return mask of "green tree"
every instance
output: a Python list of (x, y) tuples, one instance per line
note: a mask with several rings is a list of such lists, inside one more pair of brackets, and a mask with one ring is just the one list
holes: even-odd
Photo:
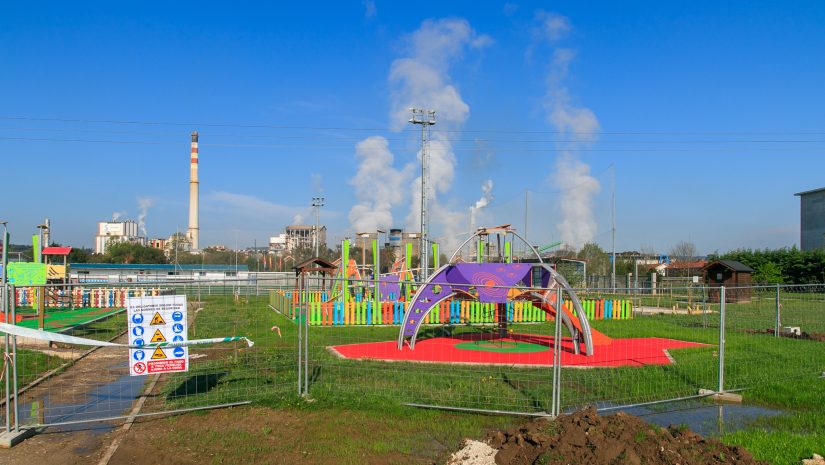
[(101, 258), (101, 263), (110, 263), (127, 264), (131, 263), (150, 264), (162, 264), (167, 263), (166, 257), (161, 250), (129, 242), (121, 242), (108, 245), (106, 252)]
[(771, 262), (765, 262), (758, 266), (752, 276), (752, 280), (757, 283), (764, 284), (780, 284), (784, 282), (782, 271), (778, 264)]
[(583, 245), (582, 249), (578, 252), (577, 257), (578, 259), (587, 261), (587, 270), (588, 274), (599, 275), (607, 275), (611, 273), (610, 260), (609, 255), (596, 243), (591, 242)]

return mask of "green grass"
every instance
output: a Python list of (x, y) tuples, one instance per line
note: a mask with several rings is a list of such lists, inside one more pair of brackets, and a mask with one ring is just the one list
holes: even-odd
[[(160, 402), (149, 408), (166, 409), (248, 401), (263, 406), (321, 414), (329, 418), (329, 430), (304, 447), (329, 447), (342, 426), (337, 423), (342, 411), (364, 418), (379, 418), (403, 432), (414, 418), (422, 429), (445, 439), (467, 434), (476, 415), (451, 415), (462, 427), (450, 426), (441, 414), (404, 407), (405, 402), (527, 412), (548, 410), (552, 375), (549, 369), (376, 362), (338, 359), (325, 348), (332, 345), (397, 339), (398, 327), (311, 327), (309, 350), (310, 395), (314, 402), (307, 402), (297, 397), (297, 325), (268, 308), (268, 297), (245, 296), (237, 301), (231, 296), (201, 295), (201, 312), (190, 312), (190, 339), (245, 335), (257, 344), (248, 350), (242, 342), (190, 349), (193, 354), (205, 354), (209, 357), (192, 359), (189, 373), (162, 376)], [(751, 303), (726, 305), (726, 389), (744, 388), (746, 402), (787, 410), (790, 414), (765, 420), (747, 429), (723, 437), (724, 442), (745, 445), (759, 458), (775, 464), (795, 464), (801, 456), (825, 449), (825, 381), (816, 376), (825, 370), (825, 343), (754, 333), (774, 327), (776, 306), (771, 293), (754, 293)], [(694, 395), (700, 388), (715, 389), (717, 382), (719, 319), (718, 304), (709, 306), (710, 313), (689, 315), (658, 315), (619, 321), (594, 321), (593, 327), (614, 338), (662, 337), (705, 343), (706, 347), (670, 351), (676, 364), (663, 366), (579, 369), (562, 369), (562, 404), (565, 409), (593, 403), (627, 404)], [(802, 327), (808, 333), (825, 332), (825, 304), (822, 294), (782, 294), (782, 324)], [(364, 443), (341, 445), (339, 463), (357, 463), (358, 451), (366, 448), (376, 453), (403, 453), (418, 448), (421, 442), (408, 442), (400, 433), (378, 432)], [(116, 317), (84, 330), (97, 338), (125, 327), (125, 317)], [(478, 327), (460, 326), (449, 328), (423, 327), (421, 339), (448, 330), (454, 334), (480, 331)], [(552, 335), (551, 323), (512, 326), (516, 331)], [(253, 436), (235, 439), (258, 448)], [(277, 324), (283, 336), (270, 329)]]

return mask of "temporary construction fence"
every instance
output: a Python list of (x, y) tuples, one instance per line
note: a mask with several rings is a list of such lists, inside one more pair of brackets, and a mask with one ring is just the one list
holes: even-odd
[[(502, 308), (458, 294), (436, 306), (419, 333), (416, 348), (398, 347), (399, 325), (406, 305), (402, 302), (381, 303), (372, 311), (373, 301), (326, 302), (321, 288), (294, 289), (294, 278), (263, 283), (247, 280), (161, 283), (101, 286), (121, 293), (175, 295), (187, 296), (186, 328), (190, 341), (241, 335), (255, 342), (252, 348), (241, 340), (190, 346), (188, 372), (131, 376), (127, 313), (121, 308), (70, 307), (44, 309), (41, 327), (37, 308), (20, 307), (12, 285), (4, 294), (3, 320), (26, 328), (122, 345), (99, 347), (6, 336), (0, 419), (9, 429), (28, 426), (63, 426), (89, 421), (122, 420), (131, 414), (150, 415), (254, 402), (272, 405), (292, 403), (298, 395), (339, 406), (372, 408), (403, 404), (476, 411), (493, 411), (532, 415), (554, 414), (590, 403), (605, 408), (699, 396), (700, 390), (731, 392), (800, 377), (817, 377), (825, 370), (825, 286), (784, 286), (702, 289), (691, 288), (692, 305), (681, 305), (631, 288), (576, 291), (593, 330), (594, 354), (576, 353), (567, 327), (530, 301), (514, 300)], [(555, 292), (556, 307), (572, 312), (572, 296), (563, 291), (535, 288), (536, 292)], [(506, 311), (506, 334), (502, 335), (497, 311)], [(50, 286), (72, 294), (79, 285)]]

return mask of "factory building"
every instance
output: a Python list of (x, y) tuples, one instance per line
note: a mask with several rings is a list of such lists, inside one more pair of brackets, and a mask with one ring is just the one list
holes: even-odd
[(408, 243), (411, 244), (412, 252), (412, 256), (418, 256), (420, 251), (421, 239), (421, 234), (418, 232), (405, 232), (401, 229), (391, 229), (388, 237), (389, 246), (393, 248), (396, 257), (399, 258), (404, 255)]
[(95, 245), (94, 252), (97, 254), (104, 254), (108, 245), (113, 243), (130, 242), (142, 245), (146, 245), (146, 238), (139, 236), (139, 228), (137, 223), (132, 220), (126, 220), (124, 221), (106, 221), (98, 223), (98, 231), (95, 237)]
[[(314, 248), (316, 243), (316, 230), (315, 226), (309, 225), (290, 225), (285, 228), (286, 251), (291, 251), (300, 248)], [(318, 238), (320, 248), (326, 247), (326, 226), (321, 226), (318, 232)]]
[(825, 247), (825, 188), (812, 190), (796, 193), (795, 195), (800, 197), (800, 247), (802, 251), (808, 251), (818, 249)]

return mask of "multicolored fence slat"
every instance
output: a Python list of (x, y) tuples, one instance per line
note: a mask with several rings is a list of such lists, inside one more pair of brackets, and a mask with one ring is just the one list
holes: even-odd
[[(375, 302), (358, 295), (346, 302), (338, 300), (330, 302), (328, 292), (316, 291), (300, 293), (296, 290), (270, 291), (270, 306), (292, 318), (296, 318), (295, 308), (299, 303), (306, 306), (310, 325), (317, 326), (349, 326), (400, 325), (405, 311), (405, 302), (388, 300), (381, 302), (376, 306)], [(439, 325), (480, 324), (495, 324), (498, 320), (499, 307), (495, 304), (475, 301), (447, 299), (438, 303), (427, 316), (427, 324)], [(581, 299), (581, 303), (588, 320), (626, 320), (633, 318), (632, 301), (624, 299)], [(553, 317), (529, 301), (510, 301), (504, 306), (508, 323), (535, 323), (551, 321)], [(565, 301), (563, 305), (568, 312), (575, 316), (571, 301)]]

